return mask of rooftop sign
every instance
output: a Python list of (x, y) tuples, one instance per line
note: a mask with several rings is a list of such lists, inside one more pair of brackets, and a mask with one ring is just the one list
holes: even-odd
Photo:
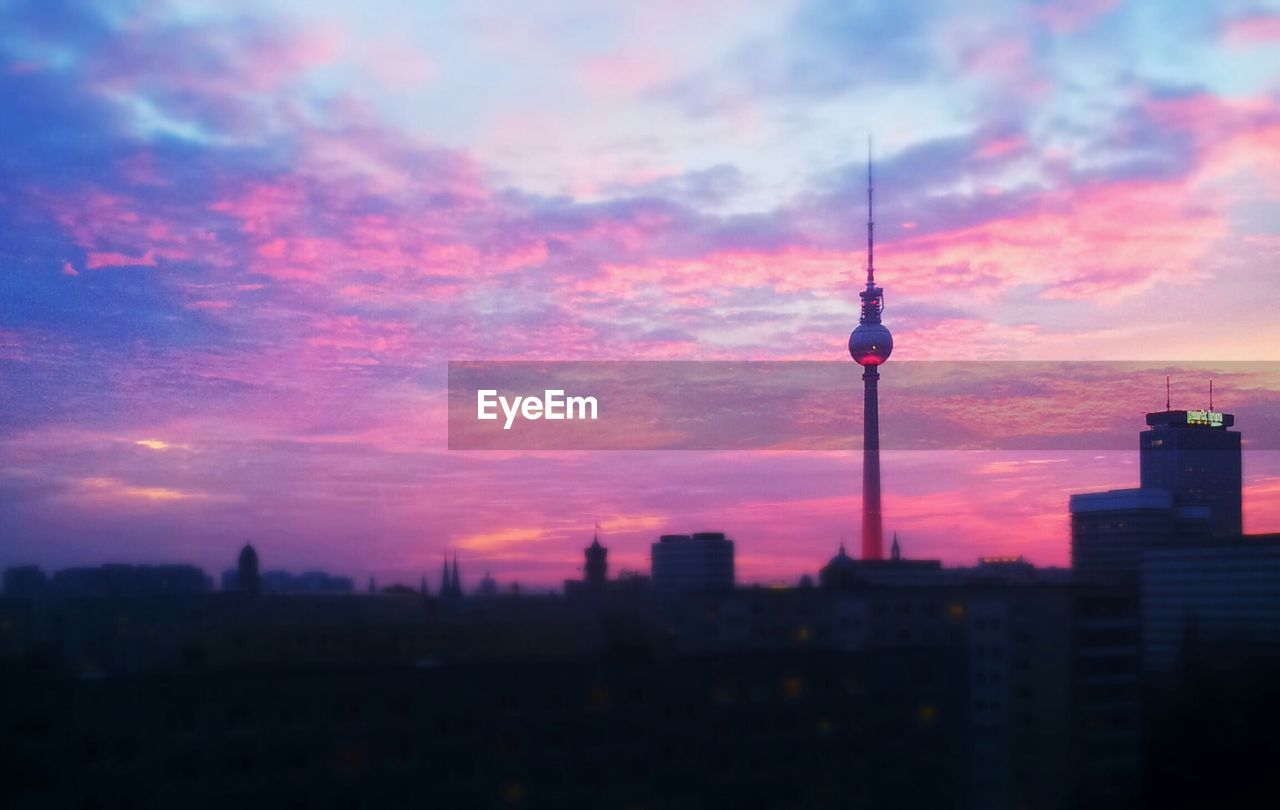
[(1223, 427), (1223, 413), (1209, 410), (1190, 410), (1186, 412), (1186, 420), (1188, 425), (1199, 425), (1215, 427)]

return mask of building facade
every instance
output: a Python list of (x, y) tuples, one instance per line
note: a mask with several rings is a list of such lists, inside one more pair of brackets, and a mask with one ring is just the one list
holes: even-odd
[(734, 586), (734, 545), (723, 533), (705, 532), (688, 535), (664, 535), (651, 546), (652, 585), (656, 590), (672, 592), (698, 590), (728, 589)]
[(1175, 506), (1207, 507), (1211, 535), (1230, 537), (1242, 534), (1242, 478), (1241, 433), (1229, 429), (1234, 425), (1234, 415), (1210, 410), (1170, 410), (1146, 414), (1146, 421), (1150, 428), (1139, 436), (1141, 487), (1165, 490), (1172, 494)]

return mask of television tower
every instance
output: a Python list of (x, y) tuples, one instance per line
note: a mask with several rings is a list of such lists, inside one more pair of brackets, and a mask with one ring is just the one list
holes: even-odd
[(866, 287), (859, 295), (862, 304), (859, 324), (849, 337), (849, 352), (854, 361), (864, 368), (864, 410), (862, 560), (883, 560), (878, 410), (878, 367), (889, 359), (893, 346), (891, 332), (880, 322), (884, 304), (884, 291), (874, 283), (874, 234), (871, 147), (868, 139), (867, 197), (868, 201)]

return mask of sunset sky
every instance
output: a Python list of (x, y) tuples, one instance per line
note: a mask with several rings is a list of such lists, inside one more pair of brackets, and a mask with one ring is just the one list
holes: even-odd
[[(1254, 2), (868, 2), (725, 0), (586, 2), (57, 2), (0, 2), (0, 566), (187, 561), (221, 572), (248, 538), (268, 568), (311, 569), (413, 584), (455, 549), (469, 583), (483, 574), (545, 587), (575, 575), (596, 522), (617, 569), (648, 570), (647, 546), (660, 532), (726, 531), (737, 541), (739, 578), (768, 583), (816, 572), (844, 536), (856, 548), (861, 460), (850, 452), (464, 452), (445, 449), (448, 360), (844, 360), (864, 265), (866, 140), (875, 138), (878, 272), (896, 345), (880, 385), (890, 423), (895, 363), (910, 360), (1280, 360), (1280, 6)], [(966, 564), (983, 554), (1021, 554), (1042, 565), (1067, 563), (1069, 492), (1137, 485), (1136, 435), (1131, 452), (894, 451), (884, 454), (885, 531), (899, 531), (907, 554)], [(1280, 531), (1280, 451), (1246, 453), (1245, 530)], [(1060, 404), (1131, 418), (1164, 406), (1163, 378), (1126, 383), (1123, 404), (1104, 381)], [(1276, 392), (1223, 389), (1220, 408), (1280, 406)], [(1174, 378), (1174, 407), (1204, 407), (1206, 379)]]

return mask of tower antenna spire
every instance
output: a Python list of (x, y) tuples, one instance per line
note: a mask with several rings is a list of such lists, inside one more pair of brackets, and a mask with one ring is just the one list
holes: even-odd
[(872, 136), (868, 133), (867, 152), (867, 198), (868, 202), (867, 217), (867, 283), (869, 288), (874, 285), (874, 229), (873, 206), (873, 176), (872, 153)]
[(1209, 411), (1213, 411), (1213, 381), (1212, 378), (1209, 382)]
[(1166, 374), (1166, 412), (1171, 411), (1170, 377), (1170, 376)]

